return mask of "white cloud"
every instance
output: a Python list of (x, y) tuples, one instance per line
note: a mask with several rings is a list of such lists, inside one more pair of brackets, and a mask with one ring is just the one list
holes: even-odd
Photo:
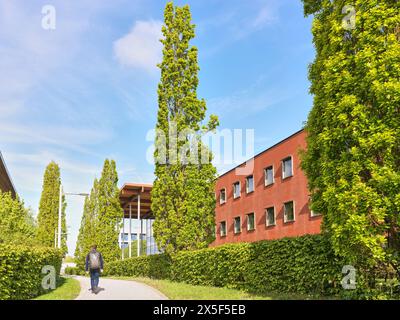
[(162, 25), (162, 21), (151, 20), (149, 21), (136, 21), (130, 32), (121, 38), (114, 42), (114, 53), (119, 63), (125, 66), (142, 69), (148, 72), (154, 72), (157, 63), (161, 62), (162, 52), (162, 45), (159, 40), (161, 39), (162, 35), (161, 31)]
[(268, 4), (261, 8), (257, 15), (251, 24), (254, 29), (260, 29), (264, 27), (273, 23), (277, 22), (278, 18), (275, 6)]

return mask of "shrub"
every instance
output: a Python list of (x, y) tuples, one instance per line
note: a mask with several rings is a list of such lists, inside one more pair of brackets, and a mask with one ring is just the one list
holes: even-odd
[(147, 277), (157, 279), (170, 279), (170, 269), (171, 263), (169, 258), (165, 255), (162, 254), (160, 255), (142, 256), (133, 258), (129, 258), (124, 260), (120, 260), (105, 264), (104, 275), (126, 276), (141, 277)]
[(302, 237), (248, 243), (230, 244), (219, 247), (189, 252), (180, 252), (173, 257), (172, 274), (173, 280), (186, 282), (192, 284), (199, 284), (215, 286), (221, 286), (247, 290), (253, 292), (270, 292), (274, 291), (310, 294), (329, 294), (336, 293), (342, 277), (341, 271), (344, 263), (334, 255), (326, 238), (320, 235), (307, 235)]
[(182, 251), (175, 254), (170, 258), (164, 255), (145, 256), (114, 262), (108, 265), (107, 270), (108, 275), (143, 277), (165, 279), (197, 285), (202, 285), (233, 288), (245, 290), (254, 293), (297, 293), (315, 296), (328, 295), (337, 295), (345, 299), (385, 299), (398, 297), (400, 287), (397, 281), (378, 280), (375, 287), (368, 284), (371, 279), (367, 279), (360, 268), (356, 273), (357, 290), (343, 290), (341, 284), (343, 278), (342, 269), (344, 265), (351, 264), (335, 255), (327, 237), (323, 235), (306, 235), (301, 237), (246, 243), (227, 244), (223, 246), (192, 251)]
[(65, 274), (68, 275), (85, 275), (85, 272), (81, 270), (77, 267), (66, 267), (64, 271)]
[(56, 275), (59, 276), (62, 259), (62, 252), (53, 248), (37, 247), (31, 247), (11, 245), (0, 244), (0, 300), (16, 300), (32, 298), (44, 292), (44, 290), (41, 286), (42, 279), (45, 275), (41, 273), (43, 266), (48, 265), (54, 266), (56, 270)]
[(340, 288), (341, 272), (344, 262), (333, 254), (327, 238), (321, 235), (307, 235), (302, 237), (247, 243), (228, 244), (218, 247), (192, 251), (182, 251), (175, 254), (169, 259), (164, 255), (146, 256), (114, 262), (108, 265), (106, 273), (110, 275), (144, 277), (172, 280), (197, 285), (204, 285), (242, 289), (253, 292), (294, 292), (308, 294), (333, 294), (338, 292)]

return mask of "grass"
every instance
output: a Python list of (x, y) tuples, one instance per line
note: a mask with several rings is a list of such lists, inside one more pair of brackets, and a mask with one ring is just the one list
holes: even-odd
[(78, 280), (71, 278), (61, 277), (59, 282), (57, 285), (56, 289), (49, 292), (41, 295), (32, 300), (73, 300), (79, 295), (81, 288)]
[(173, 300), (298, 300), (315, 299), (308, 296), (295, 294), (261, 294), (263, 295), (249, 293), (241, 290), (204, 286), (196, 286), (183, 283), (174, 282), (169, 280), (158, 280), (147, 278), (117, 277), (112, 277), (113, 279), (130, 280), (140, 282), (148, 285), (158, 290), (170, 299)]

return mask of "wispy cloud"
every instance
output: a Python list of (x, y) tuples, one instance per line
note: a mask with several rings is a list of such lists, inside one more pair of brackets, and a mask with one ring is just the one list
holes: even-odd
[(240, 1), (240, 4), (230, 5), (227, 7), (222, 7), (223, 9), (219, 14), (206, 18), (198, 23), (198, 30), (202, 33), (206, 34), (212, 30), (213, 32), (217, 28), (223, 31), (224, 37), (209, 47), (203, 55), (210, 56), (230, 45), (251, 36), (255, 33), (263, 30), (270, 26), (280, 23), (279, 12), (280, 7), (284, 5), (287, 0), (264, 0), (260, 1), (254, 1), (250, 7), (246, 2)]
[[(294, 92), (289, 92), (277, 87), (271, 86), (266, 75), (262, 75), (251, 85), (241, 90), (237, 91), (225, 96), (216, 97), (209, 99), (207, 104), (210, 112), (214, 112), (217, 114), (224, 114), (229, 113), (230, 115), (238, 114), (239, 117), (247, 116), (251, 116), (270, 107), (273, 107), (291, 98)], [(245, 114), (242, 110), (246, 110)]]
[(114, 53), (119, 63), (125, 66), (142, 69), (148, 72), (155, 72), (157, 63), (161, 62), (162, 50), (162, 45), (159, 40), (161, 39), (162, 35), (161, 31), (162, 25), (162, 21), (151, 20), (149, 21), (136, 21), (130, 32), (114, 42)]

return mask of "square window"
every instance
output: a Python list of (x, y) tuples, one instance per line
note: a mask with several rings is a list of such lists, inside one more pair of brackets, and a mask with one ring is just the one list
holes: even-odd
[(220, 223), (220, 235), (221, 237), (225, 237), (227, 235), (226, 222), (227, 221), (224, 221)]
[(288, 157), (282, 161), (282, 178), (284, 179), (293, 176), (293, 164), (292, 157)]
[(240, 217), (236, 217), (235, 219), (234, 217), (234, 233), (237, 234), (241, 232), (241, 219)]
[(274, 182), (274, 175), (273, 166), (271, 166), (265, 169), (265, 186), (268, 186), (273, 184)]
[(274, 226), (276, 224), (275, 219), (275, 211), (274, 207), (271, 207), (266, 209), (266, 225), (269, 226)]
[(255, 230), (255, 214), (253, 213), (251, 213), (247, 215), (247, 230), (250, 231)]
[(241, 193), (240, 186), (240, 182), (237, 182), (233, 184), (233, 188), (234, 198), (235, 199), (239, 197), (240, 197)]
[(249, 193), (250, 193), (254, 191), (254, 177), (252, 176), (248, 176), (246, 179), (246, 192)]
[(291, 222), (295, 220), (294, 203), (295, 202), (291, 201), (284, 204), (284, 222)]
[(222, 204), (226, 203), (226, 189), (222, 189), (221, 191), (220, 189), (220, 204)]
[(311, 217), (316, 217), (321, 215), (321, 213), (315, 212), (312, 210), (311, 211)]

